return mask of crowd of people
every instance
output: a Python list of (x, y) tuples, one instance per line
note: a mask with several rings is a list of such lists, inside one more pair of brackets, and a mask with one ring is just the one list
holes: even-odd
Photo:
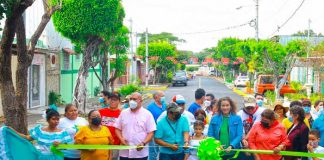
[(136, 92), (131, 94), (125, 101), (121, 101), (121, 95), (117, 92), (102, 91), (99, 100), (101, 108), (97, 110), (91, 110), (85, 119), (78, 115), (78, 108), (71, 104), (66, 105), (64, 117), (60, 117), (59, 113), (54, 109), (47, 109), (46, 114), (47, 126), (38, 126), (29, 131), (29, 135), (17, 134), (28, 140), (35, 140), (37, 149), (43, 153), (43, 160), (64, 159), (51, 152), (50, 146), (56, 146), (63, 143), (74, 144), (119, 145), (136, 146), (136, 149), (116, 150), (102, 150), (98, 149), (82, 150), (62, 150), (65, 160), (148, 160), (198, 160), (197, 149), (201, 141), (208, 137), (212, 137), (221, 142), (224, 153), (220, 156), (224, 159), (231, 159), (235, 154), (234, 149), (272, 150), (274, 154), (260, 154), (240, 153), (236, 159), (253, 160), (301, 160), (308, 159), (317, 160), (321, 158), (316, 158), (289, 156), (282, 157), (278, 152), (283, 151), (309, 152), (314, 153), (324, 153), (324, 120), (323, 101), (317, 101), (313, 106), (310, 100), (292, 101), (288, 107), (279, 102), (269, 108), (264, 107), (264, 97), (260, 94), (244, 97), (243, 109), (239, 110), (236, 103), (229, 97), (224, 97), (217, 99), (210, 93), (206, 94), (204, 89), (199, 88), (194, 93), (195, 101), (187, 107), (187, 100), (181, 95), (176, 95), (168, 102), (163, 91), (158, 91), (153, 94), (153, 102), (147, 106), (143, 106), (142, 94)]

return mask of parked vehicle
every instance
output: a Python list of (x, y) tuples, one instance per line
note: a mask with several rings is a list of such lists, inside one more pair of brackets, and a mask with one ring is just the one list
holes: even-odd
[[(272, 75), (259, 75), (255, 85), (255, 92), (261, 94), (263, 94), (267, 91), (273, 91), (275, 90), (274, 81), (274, 76)], [(289, 84), (290, 80), (290, 78), (288, 77), (285, 83), (282, 87), (280, 91), (280, 95), (283, 95), (289, 93), (296, 93), (296, 91), (291, 88)], [(282, 81), (283, 75), (280, 75), (278, 78), (278, 83)]]
[(248, 76), (239, 76), (235, 79), (234, 84), (235, 87), (242, 86), (246, 87), (246, 84), (249, 80)]
[(187, 86), (187, 81), (188, 81), (187, 77), (186, 72), (182, 71), (177, 71), (174, 75), (173, 77), (172, 84), (174, 86), (177, 84), (184, 84), (184, 86)]

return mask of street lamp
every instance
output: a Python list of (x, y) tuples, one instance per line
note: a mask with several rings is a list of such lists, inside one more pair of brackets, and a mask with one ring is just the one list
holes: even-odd
[[(250, 21), (250, 26), (255, 28), (255, 38), (258, 42), (259, 40), (259, 0), (254, 0), (256, 4), (255, 3), (256, 11), (256, 18), (254, 20)], [(244, 7), (249, 7), (249, 5), (247, 6), (240, 6), (235, 9), (238, 10), (239, 10), (243, 8)]]

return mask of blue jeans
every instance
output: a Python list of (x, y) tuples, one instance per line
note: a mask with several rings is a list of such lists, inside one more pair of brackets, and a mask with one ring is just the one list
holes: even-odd
[(184, 153), (174, 154), (168, 154), (160, 153), (159, 160), (183, 160), (184, 158)]
[[(148, 160), (157, 160), (158, 158), (159, 151), (159, 147), (155, 142), (153, 138), (149, 143), (149, 153)], [(150, 146), (155, 146), (153, 147)]]

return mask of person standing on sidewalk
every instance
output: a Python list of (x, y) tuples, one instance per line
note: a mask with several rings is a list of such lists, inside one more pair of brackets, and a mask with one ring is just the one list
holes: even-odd
[(109, 96), (111, 93), (107, 91), (104, 90), (100, 92), (99, 102), (101, 106), (101, 108), (108, 108), (110, 105)]
[(117, 137), (120, 139), (121, 145), (134, 145), (138, 146), (137, 149), (121, 150), (119, 152), (120, 160), (147, 160), (148, 156), (148, 147), (142, 147), (147, 145), (152, 139), (154, 135), (154, 131), (156, 130), (156, 125), (153, 117), (151, 113), (146, 109), (142, 107), (142, 97), (140, 93), (136, 92), (131, 95), (129, 103), (129, 108), (123, 110), (114, 125)]
[(157, 124), (157, 129), (155, 133), (155, 142), (159, 145), (161, 146), (160, 151), (159, 159), (162, 160), (183, 160), (185, 156), (184, 149), (186, 149), (189, 145), (189, 125), (188, 121), (185, 117), (181, 115), (181, 107), (180, 107), (175, 103), (171, 103), (168, 105), (167, 112), (167, 116), (160, 120)]
[[(66, 117), (60, 118), (60, 120), (58, 126), (58, 128), (63, 129), (67, 131), (71, 137), (74, 144), (74, 140), (73, 140), (76, 133), (79, 129), (77, 129), (81, 126), (86, 126), (88, 125), (88, 121), (84, 118), (78, 116), (78, 110), (75, 105), (71, 104), (67, 104), (65, 108), (65, 112), (64, 116)], [(80, 160), (81, 152), (78, 150), (62, 150), (62, 151), (64, 154), (64, 160)]]
[[(120, 102), (120, 95), (118, 92), (114, 92), (109, 95), (110, 103), (110, 107), (108, 108), (104, 108), (99, 110), (101, 117), (102, 118), (101, 125), (108, 127), (109, 130), (114, 140), (114, 145), (119, 145), (120, 143), (120, 141), (115, 132), (115, 128), (114, 125), (121, 112), (121, 109), (119, 108)], [(112, 150), (110, 156), (111, 157), (114, 159), (118, 159), (118, 150)]]
[(195, 102), (190, 105), (188, 109), (188, 111), (192, 113), (194, 115), (196, 111), (197, 110), (202, 108), (203, 105), (204, 107), (205, 95), (206, 93), (204, 89), (200, 88), (196, 90), (195, 93)]
[[(152, 102), (148, 107), (147, 105), (147, 110), (151, 112), (154, 118), (156, 124), (159, 116), (166, 110), (166, 106), (165, 95), (163, 91), (158, 91), (153, 94), (154, 102)], [(154, 139), (154, 138), (150, 141), (149, 146), (150, 146), (149, 151), (149, 160), (156, 160), (158, 156), (159, 152), (159, 147), (155, 144)]]

